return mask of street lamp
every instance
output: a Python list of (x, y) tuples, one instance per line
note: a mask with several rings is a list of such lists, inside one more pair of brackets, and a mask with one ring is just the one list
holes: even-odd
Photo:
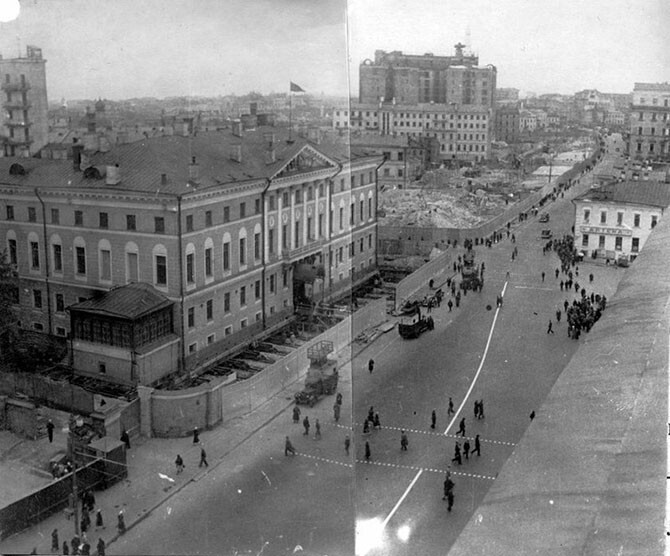
[(70, 453), (72, 464), (72, 484), (73, 512), (75, 535), (79, 538), (80, 532), (77, 484), (77, 478), (76, 474), (77, 470), (76, 451), (77, 436), (75, 432), (76, 428), (81, 427), (84, 421), (80, 416), (71, 415), (69, 422), (69, 435)]

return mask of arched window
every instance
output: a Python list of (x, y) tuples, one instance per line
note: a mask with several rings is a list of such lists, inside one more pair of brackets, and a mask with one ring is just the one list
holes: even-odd
[(28, 235), (28, 259), (30, 262), (30, 270), (37, 272), (40, 270), (40, 266), (41, 260), (39, 238), (36, 232), (30, 232)]
[(222, 266), (224, 275), (230, 273), (231, 269), (231, 236), (229, 232), (225, 232), (223, 236), (222, 245)]
[(238, 233), (238, 247), (239, 265), (241, 269), (247, 265), (247, 234), (246, 230), (243, 226)]

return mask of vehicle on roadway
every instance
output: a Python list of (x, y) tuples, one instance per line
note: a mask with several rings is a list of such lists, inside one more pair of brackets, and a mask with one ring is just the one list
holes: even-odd
[(543, 229), (541, 232), (541, 238), (544, 239), (551, 239), (552, 237), (552, 231), (549, 229)]
[(549, 222), (550, 218), (549, 214), (548, 213), (544, 213), (540, 216), (539, 221), (541, 223), (545, 223)]
[(402, 322), (398, 324), (398, 329), (400, 336), (404, 339), (413, 339), (419, 337), (423, 332), (434, 329), (434, 322), (432, 317), (422, 317), (410, 323), (404, 323)]

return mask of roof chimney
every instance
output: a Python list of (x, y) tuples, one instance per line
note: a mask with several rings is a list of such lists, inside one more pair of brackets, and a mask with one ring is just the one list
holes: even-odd
[(240, 144), (234, 144), (230, 146), (230, 158), (235, 161), (239, 163), (243, 162), (242, 161), (242, 145)]
[(277, 161), (276, 160), (276, 152), (274, 148), (272, 148), (266, 151), (265, 152), (265, 163), (268, 164), (272, 164)]
[(198, 181), (199, 177), (199, 166), (196, 161), (196, 157), (192, 155), (191, 159), (191, 163), (189, 165), (189, 180), (192, 181)]
[(106, 185), (116, 185), (121, 182), (120, 169), (118, 163), (113, 166), (109, 165), (106, 166)]
[(167, 176), (167, 174), (163, 173), (161, 175), (161, 185), (167, 185), (168, 181)]
[(258, 103), (256, 102), (251, 102), (250, 105), (250, 115), (257, 115), (257, 111)]
[(83, 145), (79, 144), (77, 139), (75, 138), (73, 141), (72, 149), (72, 153), (73, 167), (76, 171), (80, 171), (81, 158), (82, 158)]

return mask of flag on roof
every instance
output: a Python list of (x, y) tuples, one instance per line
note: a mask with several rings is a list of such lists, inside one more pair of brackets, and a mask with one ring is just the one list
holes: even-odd
[(305, 92), (303, 88), (291, 81), (290, 84), (290, 92)]

